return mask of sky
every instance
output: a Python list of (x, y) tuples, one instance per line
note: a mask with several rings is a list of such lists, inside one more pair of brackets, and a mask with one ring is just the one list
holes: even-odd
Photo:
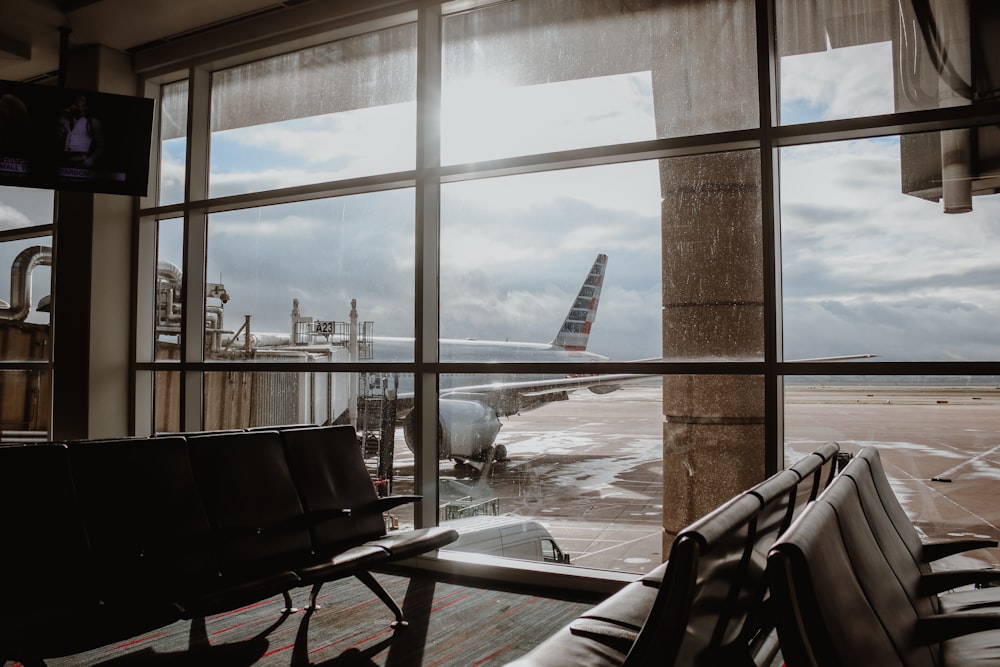
[[(1000, 358), (996, 333), (1000, 324), (1000, 201), (995, 197), (976, 197), (972, 214), (944, 215), (939, 204), (900, 193), (899, 140), (890, 138), (781, 149), (780, 154), (784, 341), (786, 359), (873, 352), (885, 360), (979, 360)], [(607, 274), (589, 349), (618, 360), (654, 357), (661, 353), (661, 226), (658, 164), (649, 161), (443, 185), (442, 190), (441, 257), (441, 332), (446, 337), (548, 342), (555, 334), (596, 254), (609, 255)], [(400, 190), (216, 214), (209, 219), (208, 280), (224, 283), (232, 299), (225, 307), (226, 324), (235, 329), (249, 313), (254, 331), (289, 331), (292, 300), (299, 299), (302, 315), (346, 321), (352, 298), (377, 335), (409, 336), (413, 334), (414, 202), (412, 190)], [(648, 71), (508, 89), (489, 79), (457, 82), (444, 93), (442, 152), (444, 163), (656, 138)], [(211, 195), (218, 196), (413, 168), (414, 105), (397, 104), (215, 133), (212, 140)], [(891, 53), (886, 43), (782, 59), (781, 70), (782, 116), (786, 123), (845, 118), (893, 111)], [(44, 207), (17, 192), (0, 191), (0, 229), (45, 221)], [(182, 188), (183, 139), (166, 142), (163, 169), (164, 201), (176, 201)], [(175, 221), (162, 224), (160, 258), (180, 264), (180, 224)], [(9, 264), (18, 249), (0, 248), (0, 268)], [(8, 283), (0, 270), (0, 299)]]

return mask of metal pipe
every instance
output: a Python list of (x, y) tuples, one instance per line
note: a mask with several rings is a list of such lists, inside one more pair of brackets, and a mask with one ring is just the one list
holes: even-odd
[(0, 307), (0, 320), (25, 320), (30, 311), (32, 302), (31, 274), (35, 267), (42, 265), (51, 266), (52, 262), (51, 248), (44, 246), (31, 246), (21, 251), (14, 260), (11, 267), (11, 304), (6, 307)]

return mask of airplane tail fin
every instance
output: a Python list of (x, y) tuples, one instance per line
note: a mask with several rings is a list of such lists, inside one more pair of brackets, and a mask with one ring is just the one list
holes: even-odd
[(558, 333), (552, 342), (553, 346), (571, 350), (586, 351), (590, 331), (595, 318), (607, 263), (607, 255), (599, 253)]

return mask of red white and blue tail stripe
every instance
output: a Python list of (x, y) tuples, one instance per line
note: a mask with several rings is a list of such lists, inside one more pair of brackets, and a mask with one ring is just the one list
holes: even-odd
[(552, 342), (553, 346), (572, 351), (586, 351), (590, 332), (595, 319), (607, 264), (607, 255), (599, 253), (558, 333)]

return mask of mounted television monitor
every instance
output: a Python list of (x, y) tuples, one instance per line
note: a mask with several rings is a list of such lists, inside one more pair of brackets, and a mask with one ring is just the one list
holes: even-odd
[(146, 195), (153, 109), (153, 99), (5, 81), (0, 81), (0, 185), (130, 195)]

